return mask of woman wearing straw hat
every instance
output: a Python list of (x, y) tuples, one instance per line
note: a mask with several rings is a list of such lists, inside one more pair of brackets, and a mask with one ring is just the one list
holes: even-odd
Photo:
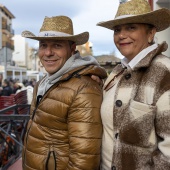
[(48, 74), (34, 87), (33, 98), (30, 111), (31, 115), (28, 124), (24, 142), (22, 161), (23, 161), (23, 170), (98, 170), (100, 163), (100, 152), (102, 137), (102, 126), (100, 114), (100, 108), (102, 100), (102, 90), (97, 82), (93, 81), (90, 77), (91, 73), (105, 79), (107, 75), (104, 69), (102, 69), (93, 57), (89, 56), (82, 58), (77, 50), (75, 50), (76, 46), (84, 44), (88, 41), (89, 36), (88, 31), (77, 35), (73, 35), (73, 29), (72, 20), (66, 16), (56, 16), (54, 17), (46, 17), (41, 28), (38, 37), (28, 31), (24, 31), (22, 34), (23, 37), (34, 39), (39, 41), (39, 49), (38, 54), (41, 62)]
[(167, 49), (166, 41), (161, 44), (157, 44), (154, 39), (155, 33), (164, 30), (170, 26), (170, 11), (167, 9), (160, 9), (152, 12), (149, 3), (145, 0), (132, 0), (120, 4), (114, 20), (98, 23), (97, 25), (110, 29), (114, 31), (114, 42), (120, 52), (125, 58), (123, 59), (121, 64), (117, 65), (107, 79), (104, 85), (104, 97), (101, 109), (101, 113), (104, 131), (103, 133), (102, 150), (102, 157), (101, 170), (107, 170), (111, 169), (116, 170), (170, 170), (170, 59), (161, 53)]

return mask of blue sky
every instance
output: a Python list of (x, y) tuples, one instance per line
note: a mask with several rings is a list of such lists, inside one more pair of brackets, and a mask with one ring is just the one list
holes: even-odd
[[(6, 7), (15, 17), (12, 22), (15, 34), (21, 34), (22, 31), (27, 30), (32, 32), (37, 35), (41, 26), (45, 16), (49, 17), (59, 15), (67, 15), (72, 19), (73, 23), (74, 30), (74, 34), (78, 34), (85, 31), (89, 31), (90, 35), (89, 41), (93, 43), (93, 51), (94, 55), (110, 54), (116, 51), (113, 41), (113, 31), (102, 27), (96, 26), (97, 22), (106, 21), (114, 18), (119, 2), (119, 0), (78, 0), (48, 0), (44, 1), (40, 0), (1, 0), (0, 3)], [(38, 42), (34, 40), (30, 40), (26, 39), (30, 46), (35, 46)]]

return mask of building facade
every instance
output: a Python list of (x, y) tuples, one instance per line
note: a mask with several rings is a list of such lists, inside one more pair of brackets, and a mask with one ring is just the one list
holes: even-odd
[(88, 42), (82, 45), (77, 46), (77, 48), (76, 49), (81, 53), (79, 54), (83, 57), (88, 56), (90, 56), (88, 55), (93, 56), (93, 49), (92, 51), (93, 44), (92, 43), (88, 41)]
[[(0, 4), (0, 37), (0, 65), (5, 67), (4, 68), (3, 71), (2, 69), (5, 78), (7, 73), (7, 71), (6, 73), (7, 68), (11, 63), (12, 55), (14, 48), (14, 40), (13, 42), (12, 38), (14, 35), (14, 30), (12, 28), (12, 19), (16, 18), (15, 17), (6, 7)], [(3, 68), (2, 66), (1, 68)]]

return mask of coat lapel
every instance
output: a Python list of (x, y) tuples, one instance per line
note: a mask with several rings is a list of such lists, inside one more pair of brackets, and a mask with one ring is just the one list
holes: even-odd
[(115, 85), (116, 81), (114, 81), (116, 77), (123, 73), (124, 70), (121, 65), (118, 65), (110, 74), (106, 80), (104, 84), (103, 89), (107, 91), (109, 89)]

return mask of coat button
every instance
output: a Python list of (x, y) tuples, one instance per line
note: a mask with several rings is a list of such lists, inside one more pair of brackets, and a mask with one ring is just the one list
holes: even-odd
[(125, 76), (125, 80), (126, 78), (127, 80), (131, 78), (131, 74), (126, 74)]
[(116, 167), (114, 166), (112, 166), (111, 170), (116, 170)]
[(121, 107), (122, 105), (122, 101), (120, 100), (116, 100), (116, 105), (117, 107)]
[(116, 140), (117, 139), (119, 134), (117, 132), (115, 135)]

